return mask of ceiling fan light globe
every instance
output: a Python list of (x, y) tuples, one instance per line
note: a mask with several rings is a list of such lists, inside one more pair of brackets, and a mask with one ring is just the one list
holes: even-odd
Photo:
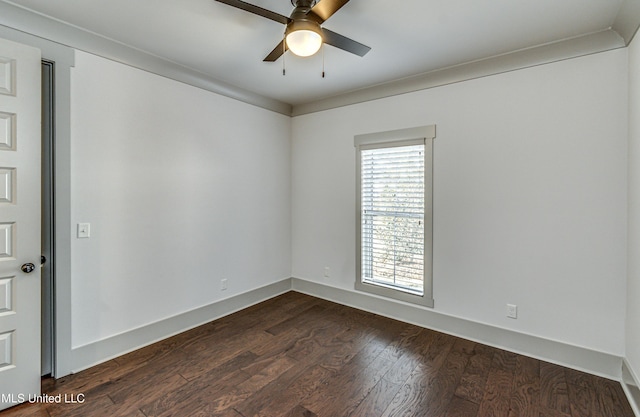
[(307, 57), (315, 54), (321, 47), (323, 40), (320, 34), (311, 30), (302, 29), (300, 30), (296, 30), (291, 32), (286, 35), (286, 42), (289, 49), (296, 55), (303, 57)]

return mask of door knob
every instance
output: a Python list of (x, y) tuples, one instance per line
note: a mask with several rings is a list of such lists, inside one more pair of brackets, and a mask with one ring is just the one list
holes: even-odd
[(21, 266), (21, 268), (22, 272), (26, 273), (30, 273), (34, 271), (35, 269), (35, 265), (32, 263), (26, 263)]

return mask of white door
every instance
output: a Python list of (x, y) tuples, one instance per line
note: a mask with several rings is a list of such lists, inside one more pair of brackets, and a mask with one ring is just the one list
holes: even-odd
[(41, 192), (41, 117), (40, 113), (41, 67), (40, 51), (34, 48), (0, 39), (0, 410), (29, 399), (29, 395), (40, 394), (40, 308)]

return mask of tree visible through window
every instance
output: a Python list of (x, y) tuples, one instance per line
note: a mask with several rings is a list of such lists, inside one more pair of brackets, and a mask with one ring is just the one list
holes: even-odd
[(365, 282), (391, 286), (406, 291), (423, 295), (424, 257), (424, 144), (417, 145), (370, 149), (361, 151), (362, 199), (362, 278)]
[(357, 289), (433, 307), (431, 277), (431, 237), (432, 140), (435, 136), (435, 126), (356, 136), (358, 187), (358, 277), (356, 283)]

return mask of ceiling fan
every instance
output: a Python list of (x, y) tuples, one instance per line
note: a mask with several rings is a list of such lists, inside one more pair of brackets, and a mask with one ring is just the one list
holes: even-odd
[(324, 42), (325, 43), (359, 56), (364, 56), (371, 48), (358, 42), (322, 27), (323, 23), (350, 0), (291, 0), (294, 9), (289, 17), (280, 14), (240, 0), (215, 0), (222, 3), (241, 9), (286, 25), (284, 39), (264, 58), (264, 62), (274, 62), (289, 49), (295, 54), (301, 56), (310, 56), (316, 53)]

